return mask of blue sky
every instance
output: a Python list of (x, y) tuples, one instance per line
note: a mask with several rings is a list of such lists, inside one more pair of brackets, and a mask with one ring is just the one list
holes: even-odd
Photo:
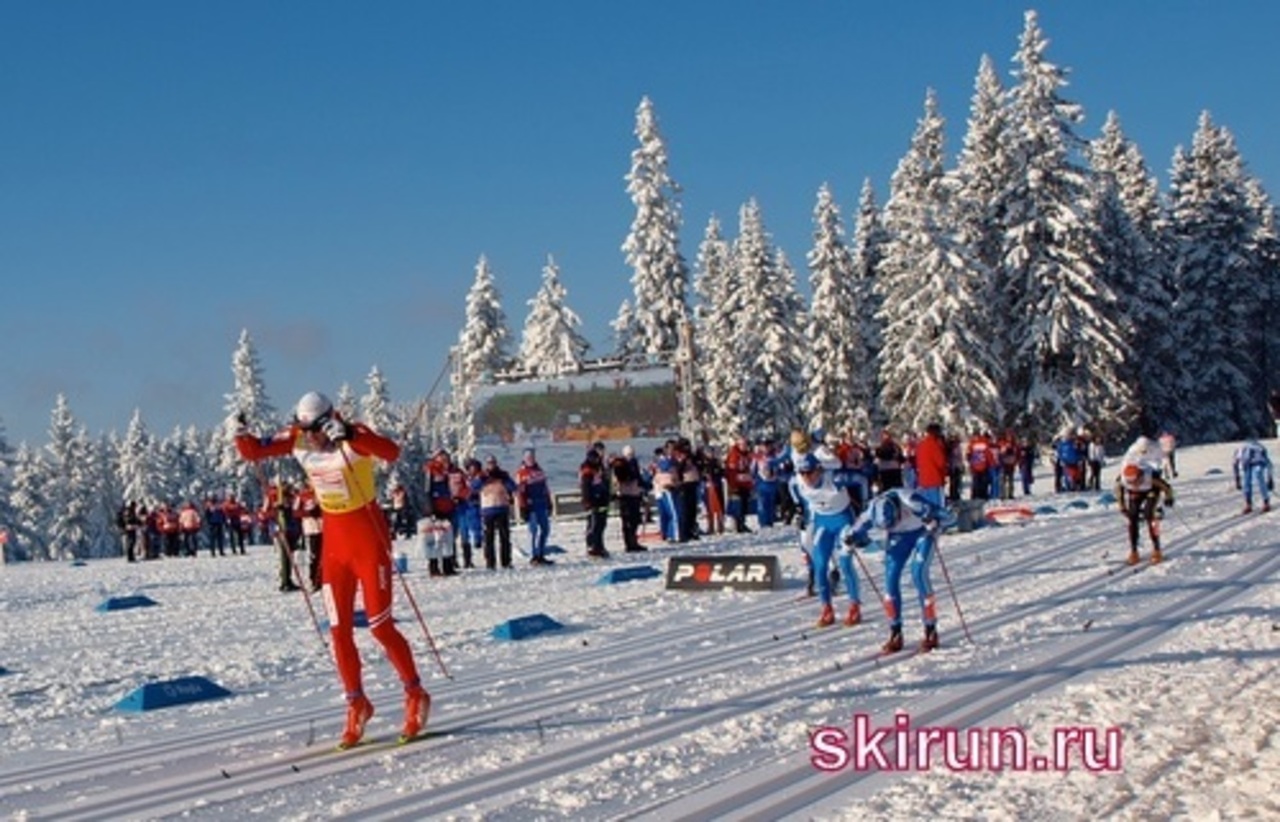
[[(310, 388), (333, 392), (346, 381), (360, 394), (374, 364), (386, 375), (395, 401), (419, 398), (435, 380), (458, 333), (477, 258), (488, 255), (516, 337), (550, 253), (597, 354), (608, 345), (607, 324), (631, 289), (621, 246), (633, 214), (625, 189), (636, 107), (644, 94), (654, 101), (676, 180), (684, 187), (684, 252), (690, 260), (712, 212), (733, 236), (741, 203), (756, 196), (775, 241), (799, 267), (809, 247), (815, 191), (827, 181), (847, 216), (868, 176), (883, 204), (892, 169), (906, 148), (928, 86), (938, 91), (952, 156), (959, 147), (979, 57), (987, 52), (1007, 77), (1027, 4), (1004, 2), (577, 2), (65, 2), (0, 2), (0, 253), (8, 356), (0, 358), (0, 415), (11, 442), (44, 443), (57, 392), (92, 433), (124, 429), (135, 407), (158, 435), (180, 425), (210, 426), (221, 418), (236, 338), (247, 327), (258, 346), (270, 398), (283, 409)], [(1050, 42), (1049, 59), (1072, 70), (1068, 96), (1086, 109), (1081, 135), (1093, 137), (1112, 108), (1165, 184), (1174, 146), (1189, 143), (1201, 109), (1232, 130), (1252, 171), (1274, 196), (1280, 191), (1274, 46), (1280, 3), (1074, 1), (1036, 5)]]

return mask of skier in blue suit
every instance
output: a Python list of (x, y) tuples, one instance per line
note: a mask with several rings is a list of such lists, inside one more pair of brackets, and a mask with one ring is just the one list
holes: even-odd
[(936, 600), (929, 575), (929, 568), (937, 538), (937, 532), (954, 521), (954, 515), (947, 509), (912, 491), (895, 487), (874, 497), (849, 531), (849, 539), (856, 547), (865, 547), (871, 543), (869, 533), (873, 528), (885, 531), (885, 607), (890, 623), (890, 637), (883, 647), (884, 652), (896, 652), (903, 648), (901, 575), (908, 562), (922, 611), (924, 634), (919, 650), (928, 651), (938, 647)]
[(1265, 447), (1256, 439), (1251, 439), (1237, 449), (1232, 463), (1236, 489), (1243, 491), (1245, 499), (1244, 514), (1252, 513), (1253, 507), (1253, 492), (1256, 487), (1262, 499), (1262, 511), (1267, 512), (1271, 511), (1270, 492), (1274, 486), (1273, 469), (1269, 455)]
[(852, 477), (837, 469), (838, 463), (825, 464), (810, 452), (796, 461), (796, 475), (790, 487), (801, 508), (805, 526), (801, 536), (802, 546), (808, 556), (811, 579), (816, 580), (818, 593), (822, 606), (817, 625), (824, 628), (835, 622), (830, 575), (827, 571), (839, 540), (843, 548), (835, 557), (851, 604), (843, 623), (851, 627), (861, 621), (858, 581), (853, 569), (851, 550), (853, 543), (849, 536), (854, 519), (848, 488)]

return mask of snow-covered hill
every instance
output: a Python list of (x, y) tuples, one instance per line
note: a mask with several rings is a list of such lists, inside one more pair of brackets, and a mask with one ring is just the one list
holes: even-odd
[[(276, 592), (272, 551), (261, 546), (238, 558), (9, 566), (1, 569), (0, 814), (7, 818), (128, 819), (167, 817), (296, 819), (779, 818), (1265, 818), (1280, 815), (1280, 686), (1276, 677), (1280, 646), (1280, 513), (1241, 517), (1225, 444), (1181, 452), (1177, 506), (1164, 524), (1167, 562), (1134, 573), (1124, 565), (1124, 520), (1095, 493), (1032, 499), (1059, 510), (1024, 524), (945, 536), (940, 548), (973, 641), (964, 636), (943, 571), (935, 566), (944, 648), (927, 655), (877, 656), (886, 628), (874, 601), (862, 626), (814, 629), (817, 605), (803, 598), (802, 565), (790, 529), (702, 540), (692, 552), (777, 554), (788, 576), (786, 589), (767, 593), (665, 591), (661, 579), (596, 585), (607, 568), (663, 562), (684, 546), (592, 563), (583, 557), (579, 523), (558, 524), (552, 540), (570, 548), (556, 566), (432, 579), (411, 552), (407, 579), (453, 676), (441, 678), (401, 588), (396, 608), (435, 698), (431, 738), (402, 748), (390, 744), (400, 720), (399, 685), (375, 646), (362, 634), (368, 690), (379, 711), (369, 727), (374, 743), (341, 754), (332, 750), (344, 714), (336, 676), (299, 595)], [(848, 734), (860, 720), (888, 733), (878, 752), (893, 761), (895, 735), (909, 727), (966, 733), (998, 730), (1025, 740), (1029, 757), (1049, 757), (1058, 738), (1071, 740), (1067, 770), (949, 770), (940, 743), (928, 768), (908, 773), (814, 767), (834, 761), (810, 747), (816, 732)], [(119, 712), (112, 706), (140, 684), (190, 675), (204, 676), (233, 692), (232, 698), (142, 713)], [(567, 628), (522, 642), (496, 641), (489, 631), (502, 620), (544, 612)], [(102, 613), (94, 609), (106, 597), (145, 593), (160, 607)], [(1079, 742), (1087, 739), (1104, 772), (1089, 773)], [(917, 608), (908, 596), (907, 641), (918, 639)]]

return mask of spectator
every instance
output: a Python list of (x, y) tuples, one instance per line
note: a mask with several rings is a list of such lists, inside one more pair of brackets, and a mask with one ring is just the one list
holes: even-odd
[(208, 535), (208, 542), (212, 556), (226, 556), (226, 515), (223, 507), (214, 496), (210, 496), (205, 499), (204, 510), (204, 520)]
[(750, 533), (746, 520), (749, 509), (754, 483), (752, 472), (752, 452), (746, 436), (739, 435), (726, 454), (724, 468), (727, 487), (727, 513), (734, 523), (734, 528), (737, 533)]
[(522, 462), (516, 473), (516, 497), (521, 518), (527, 523), (530, 539), (530, 564), (543, 566), (554, 564), (546, 555), (550, 524), (550, 514), (552, 502), (547, 476), (537, 461), (536, 452), (533, 448), (526, 448), (522, 456)]
[[(510, 474), (500, 467), (495, 456), (488, 455), (481, 471), (471, 482), (473, 497), (477, 498), (483, 531), (483, 552), (486, 568), (494, 570), (499, 562), (504, 569), (512, 568), (512, 556), (510, 526), (510, 514), (512, 498), (517, 486)], [(495, 542), (498, 553), (495, 557)]]
[(647, 550), (639, 541), (638, 532), (641, 522), (642, 499), (645, 493), (643, 476), (632, 445), (628, 444), (623, 447), (622, 454), (611, 459), (610, 468), (617, 494), (624, 546), (626, 552), (638, 552)]
[(601, 455), (595, 448), (589, 449), (584, 460), (579, 469), (579, 483), (582, 505), (587, 514), (586, 538), (587, 554), (593, 558), (607, 558), (609, 554), (604, 545), (604, 535), (606, 527), (610, 497), (609, 483)]
[(239, 503), (234, 495), (229, 495), (222, 505), (226, 526), (229, 530), (229, 541), (232, 554), (239, 554), (244, 555), (246, 551), (246, 544), (247, 530), (244, 526), (243, 521), (245, 513), (243, 506)]
[(187, 500), (178, 512), (178, 517), (182, 543), (182, 550), (185, 556), (192, 557), (197, 556), (199, 545), (199, 537), (203, 524), (199, 510), (192, 500)]

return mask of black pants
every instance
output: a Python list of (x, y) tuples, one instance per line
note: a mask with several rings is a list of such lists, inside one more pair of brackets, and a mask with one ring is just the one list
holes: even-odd
[(641, 523), (641, 498), (637, 496), (619, 496), (619, 510), (625, 551), (635, 551), (641, 548), (638, 538), (638, 530)]
[(608, 508), (606, 504), (591, 508), (588, 514), (586, 536), (587, 552), (606, 553), (604, 542), (604, 534), (607, 526)]
[(1131, 550), (1137, 550), (1141, 520), (1146, 520), (1148, 533), (1155, 551), (1160, 549), (1160, 522), (1163, 510), (1159, 508), (1159, 495), (1156, 490), (1144, 491), (1126, 492), (1125, 511), (1128, 521), (1128, 536)]
[[(483, 553), (487, 568), (494, 569), (499, 559), (503, 568), (510, 568), (512, 563), (510, 524), (510, 515), (508, 510), (495, 513), (487, 513), (482, 516), (483, 532)], [(495, 540), (497, 544), (499, 556), (495, 557)]]

